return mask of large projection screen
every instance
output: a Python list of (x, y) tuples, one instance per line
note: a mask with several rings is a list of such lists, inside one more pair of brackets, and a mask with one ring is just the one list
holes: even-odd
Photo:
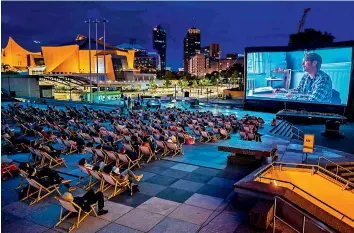
[(246, 89), (245, 96), (246, 100), (271, 100), (333, 105), (347, 106), (351, 74), (352, 62), (352, 47), (341, 48), (324, 48), (312, 50), (303, 50), (280, 52), (261, 52), (246, 52), (246, 61), (247, 65), (246, 70)]

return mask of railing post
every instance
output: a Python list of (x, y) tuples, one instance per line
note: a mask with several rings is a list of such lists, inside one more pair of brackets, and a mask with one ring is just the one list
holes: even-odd
[(275, 199), (274, 205), (273, 218), (273, 233), (275, 233), (276, 225), (276, 205), (277, 207), (276, 202), (276, 197)]
[(339, 171), (339, 167), (337, 163), (336, 176), (337, 174), (336, 179), (337, 180), (338, 173)]
[(305, 233), (305, 225), (306, 217), (304, 214), (303, 218), (302, 229), (302, 233)]

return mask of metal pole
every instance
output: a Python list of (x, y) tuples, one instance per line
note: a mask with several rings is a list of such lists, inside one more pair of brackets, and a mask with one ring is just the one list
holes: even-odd
[(176, 88), (177, 84), (175, 84), (175, 100), (176, 98), (176, 92), (177, 92)]
[(98, 100), (97, 98), (97, 103), (99, 103), (99, 79), (98, 64), (98, 31), (97, 29), (99, 21), (97, 19), (93, 22), (95, 23), (96, 33), (96, 73), (97, 77), (96, 75), (97, 85), (97, 94)]
[(303, 218), (302, 231), (302, 233), (305, 233), (305, 225), (306, 217), (304, 214)]
[(89, 40), (89, 67), (90, 89), (90, 103), (92, 103), (92, 78), (91, 61), (91, 19), (88, 20), (84, 22), (87, 23), (88, 23), (89, 27), (89, 36), (88, 34), (89, 38), (88, 38)]
[(105, 77), (104, 82), (105, 89), (104, 96), (104, 101), (106, 101), (107, 95), (106, 89), (107, 91), (106, 83), (107, 79), (106, 68), (106, 23), (108, 23), (108, 20), (104, 19), (103, 18), (104, 30), (104, 73)]
[(278, 199), (275, 198), (274, 206), (273, 217), (273, 233), (275, 233), (276, 227), (276, 212), (277, 204), (276, 206), (277, 202), (276, 200)]

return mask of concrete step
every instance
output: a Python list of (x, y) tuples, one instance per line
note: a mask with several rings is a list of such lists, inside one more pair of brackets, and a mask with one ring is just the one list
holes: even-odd
[(274, 133), (279, 130), (280, 126), (281, 128), (282, 126), (286, 121), (282, 120), (284, 121), (282, 121), (273, 128), (270, 130), (270, 133), (276, 134)]
[(337, 165), (336, 164), (340, 165), (341, 166), (346, 168), (347, 167), (352, 167), (354, 166), (354, 162), (340, 162), (335, 164), (331, 163), (328, 163), (326, 166), (327, 169), (334, 168), (332, 167), (336, 168)]

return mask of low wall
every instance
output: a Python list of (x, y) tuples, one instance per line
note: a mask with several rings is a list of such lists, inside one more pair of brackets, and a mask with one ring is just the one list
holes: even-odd
[(244, 95), (244, 91), (239, 91), (227, 89), (225, 89), (224, 91), (223, 89), (223, 94), (226, 95), (232, 94), (230, 95), (234, 98), (242, 98)]
[(37, 76), (17, 75), (1, 75), (1, 88), (6, 90), (10, 92), (14, 92), (16, 93), (16, 97), (35, 97), (39, 98), (40, 96), (39, 80)]

